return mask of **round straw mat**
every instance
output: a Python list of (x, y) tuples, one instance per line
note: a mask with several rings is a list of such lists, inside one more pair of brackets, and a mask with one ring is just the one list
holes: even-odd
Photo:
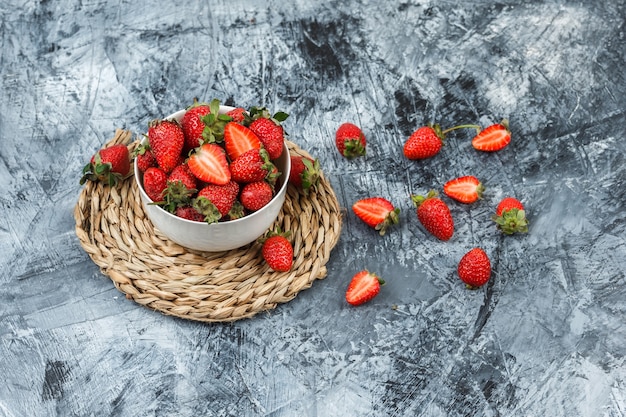
[[(204, 322), (227, 322), (251, 317), (260, 312), (274, 309), (278, 304), (290, 301), (301, 291), (310, 287), (315, 280), (325, 278), (327, 272), (325, 266), (340, 235), (342, 223), (342, 212), (333, 189), (322, 173), (317, 192), (305, 196), (290, 184), (284, 205), (272, 228), (278, 226), (284, 231), (290, 231), (294, 250), (294, 263), (290, 271), (281, 273), (271, 270), (263, 260), (259, 244), (255, 242), (235, 250), (220, 252), (201, 252), (187, 249), (169, 240), (156, 229), (145, 215), (136, 184), (132, 175), (114, 187), (89, 182), (84, 186), (74, 210), (76, 233), (83, 248), (101, 271), (111, 279), (118, 290), (139, 304), (172, 316)], [(132, 151), (140, 141), (131, 142), (132, 132), (119, 129), (106, 146), (124, 142)], [(311, 156), (292, 142), (287, 142), (291, 155)]]

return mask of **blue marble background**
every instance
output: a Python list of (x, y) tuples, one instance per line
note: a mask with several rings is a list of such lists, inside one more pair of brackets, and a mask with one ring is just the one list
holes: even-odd
[[(626, 416), (626, 344), (626, 159), (626, 4), (622, 1), (384, 1), (191, 1), (182, 6), (161, 0), (144, 1), (4, 0), (0, 6), (0, 371), (0, 416), (553, 416)], [(319, 159), (346, 212), (342, 234), (328, 265), (328, 277), (274, 310), (231, 324), (205, 324), (163, 316), (125, 299), (83, 251), (74, 232), (73, 209), (81, 189), (77, 181), (88, 158), (121, 127), (142, 135), (149, 121), (187, 106), (196, 97), (245, 106), (262, 105), (291, 114), (285, 125), (292, 140)], [(409, 195), (439, 188), (447, 179), (466, 174), (477, 175), (487, 188), (483, 201), (472, 206), (450, 205), (457, 226), (450, 242), (435, 241), (418, 223)], [(441, 154), (427, 161), (409, 161), (402, 157), (402, 144), (417, 126), (434, 121), (446, 127), (461, 123), (488, 124), (509, 118), (514, 141), (497, 155), (474, 152), (469, 131), (451, 133)], [(386, 196), (402, 209), (401, 223), (382, 238), (353, 216), (349, 208), (355, 200), (375, 194)], [(512, 193), (526, 204), (531, 224), (528, 235), (503, 237), (488, 219), (500, 198)], [(474, 245), (486, 248), (494, 268), (491, 283), (476, 292), (465, 291), (455, 272), (459, 258)], [(351, 308), (343, 298), (350, 276), (366, 267), (388, 281), (380, 295), (365, 306)], [(361, 125), (368, 139), (368, 157), (348, 162), (334, 150), (334, 131), (345, 120)]]

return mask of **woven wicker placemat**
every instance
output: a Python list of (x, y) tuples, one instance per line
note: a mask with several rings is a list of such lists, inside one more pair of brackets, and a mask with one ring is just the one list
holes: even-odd
[[(111, 279), (118, 290), (139, 304), (172, 316), (204, 322), (227, 322), (251, 317), (260, 312), (274, 309), (278, 304), (290, 301), (301, 291), (310, 287), (314, 281), (326, 277), (326, 266), (332, 250), (339, 239), (342, 223), (342, 211), (332, 188), (323, 173), (316, 192), (306, 197), (292, 186), (288, 187), (285, 203), (273, 227), (278, 226), (284, 231), (290, 231), (294, 250), (294, 263), (291, 271), (279, 273), (271, 270), (262, 259), (259, 244), (255, 242), (235, 250), (214, 253), (189, 250), (169, 240), (156, 229), (145, 215), (136, 184), (132, 176), (112, 187), (90, 182), (84, 186), (74, 210), (77, 235), (83, 248), (101, 271)], [(140, 141), (132, 141), (132, 132), (119, 129), (105, 147), (124, 142), (132, 151)], [(287, 141), (291, 155), (311, 156), (292, 142)]]

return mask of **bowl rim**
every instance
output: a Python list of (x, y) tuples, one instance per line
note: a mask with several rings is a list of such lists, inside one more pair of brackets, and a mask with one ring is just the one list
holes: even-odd
[[(289, 151), (286, 140), (283, 145), (283, 154), (286, 159), (286, 171), (281, 173), (279, 180), (282, 186), (278, 189), (270, 202), (260, 209), (238, 219), (208, 223), (204, 221), (196, 221), (183, 218), (169, 212), (156, 204), (154, 206), (160, 209), (164, 214), (168, 216), (173, 220), (200, 226), (215, 227), (224, 227), (227, 225), (237, 224), (245, 221), (249, 221), (255, 217), (260, 217), (266, 211), (271, 209), (270, 205), (283, 191), (288, 185), (288, 180), (291, 168), (291, 163), (289, 155)], [(144, 173), (139, 173), (136, 157), (133, 162), (134, 167), (133, 176), (140, 192), (147, 202), (155, 203), (147, 194), (144, 189), (139, 177)], [(179, 121), (188, 109), (181, 109), (163, 118), (163, 120), (174, 119)], [(236, 108), (231, 106), (220, 105), (219, 114), (224, 114)], [(144, 143), (149, 139), (146, 133), (140, 143)]]

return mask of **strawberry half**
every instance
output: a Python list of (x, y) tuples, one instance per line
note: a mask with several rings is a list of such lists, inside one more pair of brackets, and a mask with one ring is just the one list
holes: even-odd
[(366, 270), (362, 270), (354, 275), (347, 289), (345, 297), (348, 303), (354, 306), (360, 305), (369, 301), (379, 294), (381, 287), (385, 282), (375, 274)]
[(370, 198), (362, 199), (354, 203), (352, 207), (355, 214), (369, 226), (378, 230), (380, 235), (383, 236), (390, 225), (397, 224), (399, 221), (399, 217), (400, 209), (394, 207), (392, 203), (386, 199), (381, 197), (372, 197)]
[(211, 143), (207, 143), (198, 148), (189, 158), (187, 164), (193, 175), (202, 181), (215, 184), (222, 185), (227, 184), (231, 179), (231, 174), (225, 152), (221, 146)]
[(464, 176), (462, 177), (456, 178), (445, 183), (443, 189), (445, 194), (449, 197), (462, 203), (470, 204), (481, 198), (484, 191), (484, 187), (480, 181), (474, 176)]
[(460, 279), (466, 284), (466, 288), (471, 289), (476, 289), (488, 282), (491, 274), (491, 266), (490, 261), (486, 253), (480, 248), (474, 248), (465, 254), (460, 261), (457, 270)]
[(235, 122), (228, 122), (224, 128), (224, 144), (226, 152), (231, 161), (235, 160), (242, 154), (251, 149), (261, 149), (262, 143), (255, 133), (253, 132), (247, 127)]
[(501, 123), (491, 125), (479, 132), (472, 140), (472, 146), (476, 149), (481, 151), (492, 152), (501, 150), (509, 144), (511, 140), (511, 135), (508, 124), (508, 120), (504, 119)]

